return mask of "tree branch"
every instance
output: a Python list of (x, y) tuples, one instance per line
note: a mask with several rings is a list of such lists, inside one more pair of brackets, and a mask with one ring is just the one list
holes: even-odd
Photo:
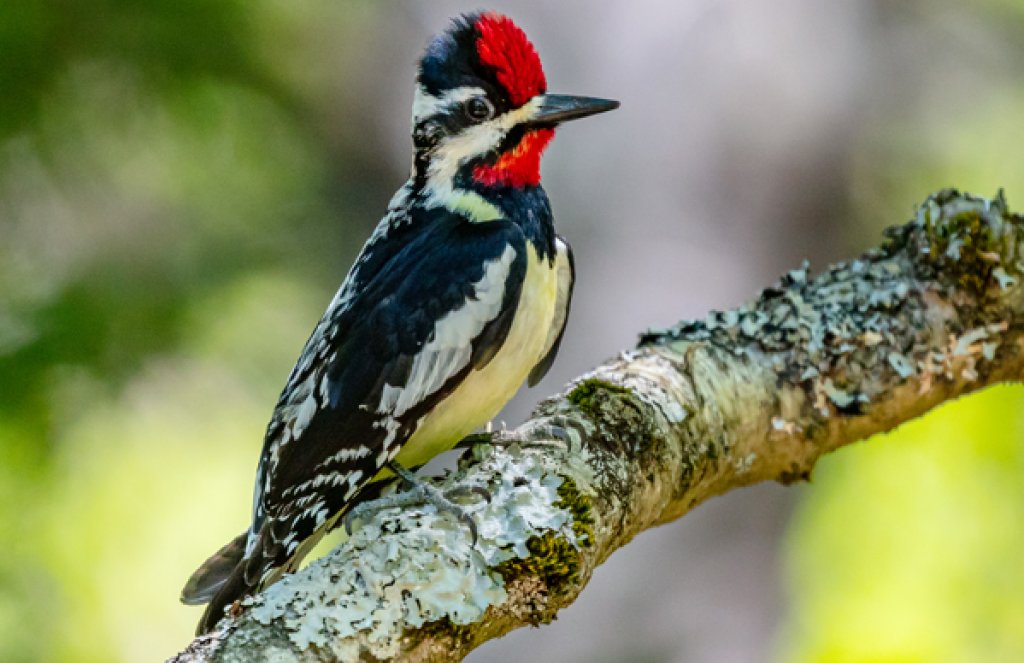
[(461, 460), (458, 471), (436, 483), (446, 489), (461, 489), (479, 530), (478, 541), (458, 519), (429, 507), (377, 512), (332, 553), (256, 596), (240, 617), (222, 622), (220, 630), (194, 643), (174, 661), (458, 660), (479, 644), (524, 625), (547, 623), (582, 591), (595, 567), (642, 530), (678, 518), (710, 496), (768, 479), (787, 483), (806, 479), (820, 455), (900, 424), (951, 398), (999, 382), (1021, 379), (1024, 363), (1023, 217), (1009, 213), (1001, 196), (990, 202), (948, 190), (929, 197), (909, 224), (888, 229), (883, 245), (810, 279), (805, 264), (743, 307), (645, 334), (638, 346), (572, 382), (567, 391), (540, 404), (531, 420), (496, 444), (479, 446)]

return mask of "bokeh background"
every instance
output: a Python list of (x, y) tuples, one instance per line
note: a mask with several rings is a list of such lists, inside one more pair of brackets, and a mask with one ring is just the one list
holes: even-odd
[[(430, 35), (468, 5), (453, 1), (287, 0), (6, 0), (0, 11), (0, 661), (159, 661), (187, 643), (199, 611), (177, 604), (179, 587), (202, 558), (244, 527), (262, 429), (299, 348), (409, 167), (413, 64)], [(562, 129), (543, 165), (559, 228), (575, 246), (579, 276), (574, 312), (560, 359), (541, 387), (519, 395), (502, 417), (514, 425), (540, 397), (634, 341), (639, 330), (738, 304), (807, 256), (817, 268), (873, 245), (885, 225), (904, 221), (924, 195), (948, 184), (989, 196), (1004, 186), (1012, 207), (1024, 207), (1024, 1), (942, 0), (711, 0), (494, 2), (526, 28), (544, 58), (552, 91), (619, 98), (621, 110)], [(481, 648), (469, 660), (619, 662), (1024, 661), (1024, 389), (1003, 387), (948, 406), (890, 435), (843, 451), (822, 462), (810, 486), (765, 485), (719, 497), (680, 521), (643, 535), (597, 571), (587, 592), (550, 627), (520, 631)]]

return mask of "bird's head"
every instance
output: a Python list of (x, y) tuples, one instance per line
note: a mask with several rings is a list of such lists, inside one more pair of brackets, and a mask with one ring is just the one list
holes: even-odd
[(435, 37), (420, 62), (417, 91), (413, 111), (413, 135), (416, 151), (414, 171), (424, 184), (449, 191), (469, 186), (474, 188), (538, 186), (540, 179), (540, 158), (559, 123), (617, 108), (619, 102), (595, 98), (547, 94), (546, 79), (537, 52), (522, 30), (509, 18), (490, 11), (457, 18), (449, 30)]

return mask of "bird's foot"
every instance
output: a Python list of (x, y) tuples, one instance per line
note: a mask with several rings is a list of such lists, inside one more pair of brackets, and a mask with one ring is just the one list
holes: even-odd
[(472, 449), (480, 445), (489, 445), (505, 448), (515, 445), (521, 448), (543, 448), (561, 444), (570, 444), (574, 442), (572, 433), (568, 427), (561, 425), (561, 420), (551, 416), (548, 421), (543, 421), (525, 428), (521, 427), (514, 430), (507, 429), (504, 425), (498, 430), (489, 430), (467, 436), (455, 446), (460, 449)]
[(465, 524), (471, 533), (473, 545), (477, 542), (478, 535), (476, 523), (468, 512), (449, 498), (456, 495), (471, 493), (480, 495), (489, 501), (491, 496), (484, 488), (459, 488), (446, 492), (417, 478), (413, 473), (394, 461), (387, 466), (409, 489), (403, 492), (391, 494), (356, 506), (343, 516), (343, 524), (348, 535), (352, 535), (352, 523), (371, 513), (390, 508), (409, 507), (421, 504), (425, 502), (434, 506), (440, 511), (452, 514)]

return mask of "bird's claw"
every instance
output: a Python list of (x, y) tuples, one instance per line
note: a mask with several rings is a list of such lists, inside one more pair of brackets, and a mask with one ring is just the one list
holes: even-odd
[(471, 449), (479, 445), (494, 444), (494, 440), (498, 436), (499, 432), (482, 432), (470, 434), (454, 445), (454, 449)]
[(492, 498), (491, 492), (481, 486), (459, 486), (445, 493), (445, 496), (450, 496), (460, 494), (466, 495), (471, 494), (477, 495), (483, 498), (486, 502), (490, 503)]
[(572, 442), (571, 435), (565, 427), (555, 424), (545, 424), (526, 431), (501, 429), (497, 431), (473, 434), (468, 436), (457, 444), (455, 448), (466, 449), (471, 449), (479, 445), (488, 445), (505, 448), (515, 445), (521, 448), (549, 448), (560, 443), (568, 444)]
[[(475, 520), (465, 509), (449, 499), (450, 495), (467, 492), (472, 493), (478, 493), (477, 488), (457, 488), (447, 492), (427, 483), (417, 480), (406, 494), (417, 495), (417, 502), (424, 501), (434, 506), (440, 512), (446, 512), (456, 516), (458, 520), (465, 524), (470, 531), (472, 544), (476, 545), (478, 538), (478, 532)], [(486, 492), (485, 498), (489, 501), (490, 495)]]
[(348, 536), (352, 534), (352, 523), (368, 513), (390, 508), (414, 506), (425, 502), (434, 506), (439, 511), (451, 513), (467, 526), (472, 536), (472, 542), (475, 546), (478, 539), (478, 532), (476, 524), (471, 515), (462, 507), (450, 500), (448, 496), (460, 493), (470, 493), (480, 495), (489, 502), (491, 497), (489, 492), (481, 487), (457, 488), (447, 492), (418, 479), (409, 471), (396, 463), (390, 463), (389, 467), (405, 484), (408, 490), (379, 498), (375, 500), (358, 504), (343, 516), (342, 523)]

